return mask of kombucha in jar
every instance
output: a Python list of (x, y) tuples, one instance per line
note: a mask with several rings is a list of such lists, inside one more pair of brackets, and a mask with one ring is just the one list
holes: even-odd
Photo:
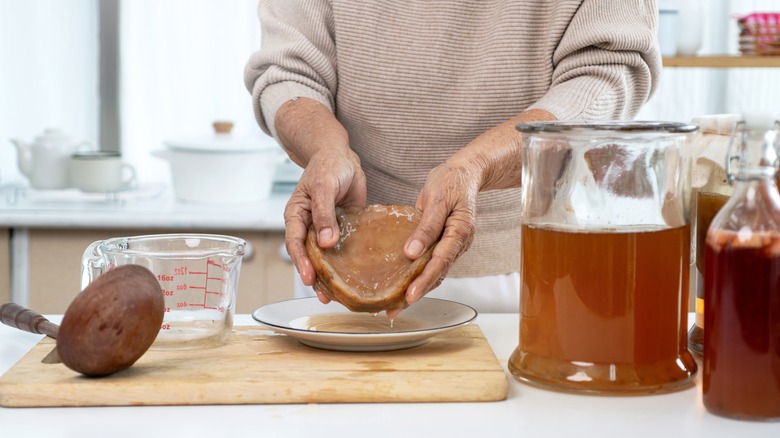
[(688, 345), (691, 351), (701, 356), (703, 355), (704, 324), (704, 308), (705, 304), (703, 283), (705, 272), (704, 251), (706, 234), (713, 219), (729, 198), (728, 194), (709, 192), (697, 191), (695, 200), (696, 204), (695, 241), (696, 246), (695, 263), (695, 274), (696, 278), (695, 285), (695, 321), (688, 334)]
[(696, 370), (696, 363), (687, 349), (687, 309), (690, 230), (688, 225), (676, 228), (656, 229), (576, 231), (524, 226), (522, 232), (523, 254), (536, 254), (522, 259), (520, 346), (510, 358), (509, 369), (518, 379), (541, 386), (579, 392), (610, 394), (645, 394), (670, 391), (688, 385)]
[(700, 129), (691, 142), (692, 165), (691, 172), (691, 202), (692, 242), (695, 250), (691, 272), (691, 293), (695, 301), (695, 323), (691, 325), (688, 335), (688, 348), (700, 358), (703, 354), (704, 326), (704, 253), (705, 237), (713, 218), (733, 193), (733, 180), (726, 175), (726, 162), (729, 146), (732, 142), (737, 125), (744, 117), (740, 114), (715, 114), (694, 117), (692, 122), (699, 125)]
[(520, 124), (517, 128), (522, 134), (522, 181), (520, 243), (520, 309), (518, 346), (508, 360), (508, 369), (518, 381), (550, 390), (590, 394), (639, 395), (673, 391), (692, 386), (697, 364), (687, 347), (688, 309), (691, 274), (690, 165), (689, 140), (699, 127), (681, 123), (625, 121), (590, 123), (560, 121)]

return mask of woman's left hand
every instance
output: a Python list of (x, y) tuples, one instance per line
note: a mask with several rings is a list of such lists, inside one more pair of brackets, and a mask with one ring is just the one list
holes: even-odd
[[(406, 293), (407, 306), (414, 303), (441, 283), (450, 267), (471, 246), (476, 228), (476, 200), (481, 181), (479, 172), (474, 168), (461, 164), (454, 160), (449, 160), (431, 170), (417, 201), (415, 206), (423, 212), (419, 225), (407, 241), (404, 250), (407, 257), (414, 260), (436, 243), (432, 256), (422, 272), (409, 286)], [(388, 312), (389, 317), (394, 317), (400, 310)]]
[[(404, 251), (408, 258), (415, 259), (436, 243), (432, 257), (420, 275), (407, 287), (406, 298), (407, 306), (413, 304), (441, 283), (452, 265), (470, 247), (476, 232), (476, 209), (478, 191), (519, 187), (521, 182), (521, 137), (515, 128), (517, 123), (548, 120), (556, 120), (553, 115), (543, 110), (535, 109), (524, 112), (485, 132), (430, 172), (416, 202), (416, 207), (422, 211), (421, 222), (405, 244)], [(388, 317), (394, 318), (401, 310), (388, 311)]]

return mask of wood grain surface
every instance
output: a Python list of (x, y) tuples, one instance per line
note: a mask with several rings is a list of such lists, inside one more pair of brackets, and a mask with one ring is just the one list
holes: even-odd
[(0, 379), (0, 405), (8, 407), (247, 404), (293, 403), (449, 402), (458, 401), (494, 401), (506, 399), (508, 389), (507, 377), (479, 327), (472, 324), (437, 335), (424, 345), (408, 349), (388, 352), (340, 352), (321, 350), (302, 345), (291, 337), (276, 334), (259, 327), (236, 327), (226, 344), (212, 348), (172, 351), (150, 350), (132, 367), (108, 377), (91, 378), (75, 373), (61, 364), (44, 364), (40, 361), (54, 346), (55, 340), (44, 338)]

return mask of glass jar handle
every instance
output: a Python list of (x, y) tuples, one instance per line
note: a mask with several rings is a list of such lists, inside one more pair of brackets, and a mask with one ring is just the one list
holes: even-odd
[(775, 133), (774, 142), (774, 149), (776, 153), (777, 158), (774, 163), (776, 178), (780, 175), (777, 175), (780, 170), (780, 120), (776, 120), (773, 125)]
[(739, 136), (741, 141), (745, 142), (745, 128), (746, 124), (744, 120), (737, 122), (733, 125), (726, 153), (725, 162), (725, 171), (728, 184), (733, 185), (736, 176), (731, 171), (732, 162), (738, 163), (740, 159), (740, 155), (732, 155), (737, 136)]

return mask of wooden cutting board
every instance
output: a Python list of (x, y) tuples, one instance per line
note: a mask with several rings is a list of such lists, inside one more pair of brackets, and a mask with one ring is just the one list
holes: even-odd
[(149, 351), (131, 367), (119, 373), (103, 378), (89, 378), (73, 372), (61, 364), (42, 364), (41, 359), (55, 346), (55, 341), (46, 337), (0, 378), (0, 405), (9, 407), (243, 404), (286, 403), (494, 401), (505, 399), (508, 391), (507, 377), (479, 327), (472, 324), (437, 335), (424, 345), (408, 349), (388, 352), (335, 352), (306, 347), (291, 337), (275, 334), (257, 327), (236, 327), (227, 343), (215, 348), (180, 351)]

